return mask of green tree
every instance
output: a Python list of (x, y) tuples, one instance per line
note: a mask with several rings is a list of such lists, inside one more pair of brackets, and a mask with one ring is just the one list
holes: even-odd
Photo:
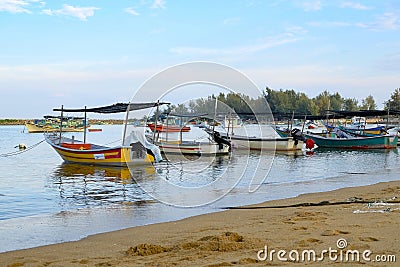
[(391, 98), (389, 100), (385, 102), (385, 109), (388, 110), (400, 110), (400, 88), (398, 88), (391, 94)]
[(179, 115), (189, 114), (187, 113), (189, 113), (189, 109), (183, 104), (178, 104), (173, 110), (172, 108), (172, 113)]
[(314, 98), (313, 100), (316, 106), (317, 113), (319, 114), (323, 114), (325, 113), (327, 109), (333, 109), (331, 108), (330, 99), (330, 95), (328, 91), (324, 91)]
[(346, 98), (345, 100), (344, 98), (343, 108), (344, 110), (349, 111), (357, 111), (359, 109), (358, 104), (358, 100), (354, 98)]
[(365, 98), (366, 99), (362, 99), (362, 103), (360, 107), (361, 110), (374, 110), (378, 107), (377, 106), (374, 99), (372, 95), (370, 95)]
[(344, 100), (340, 95), (338, 92), (331, 94), (326, 90), (320, 94), (316, 97), (313, 100), (316, 106), (317, 114), (325, 114), (326, 110), (343, 110), (344, 106)]
[(299, 93), (298, 96), (298, 100), (297, 100), (295, 112), (298, 114), (315, 114), (316, 112), (316, 107), (313, 101), (304, 93)]
[(342, 110), (344, 105), (344, 100), (337, 91), (335, 94), (331, 95), (330, 96), (330, 109), (337, 110)]

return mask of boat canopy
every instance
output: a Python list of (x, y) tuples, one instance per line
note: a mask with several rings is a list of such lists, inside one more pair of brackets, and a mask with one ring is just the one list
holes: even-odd
[(129, 111), (146, 109), (149, 108), (158, 106), (166, 104), (170, 104), (169, 103), (163, 102), (151, 102), (149, 103), (118, 103), (111, 105), (99, 107), (91, 108), (69, 109), (61, 108), (57, 108), (53, 109), (53, 111), (74, 112), (83, 112), (102, 113), (106, 114), (117, 113), (126, 112), (129, 106)]
[(302, 114), (282, 113), (273, 113), (274, 117), (280, 120), (287, 119), (299, 119), (316, 120), (333, 119), (342, 118), (346, 117), (341, 114), (338, 114), (328, 113), (324, 115), (320, 115)]
[(336, 115), (341, 115), (345, 117), (351, 117), (355, 116), (360, 117), (372, 117), (379, 116), (396, 115), (400, 115), (400, 111), (396, 110), (369, 110), (349, 111), (345, 111), (331, 110), (327, 110), (327, 111)]
[(43, 115), (44, 119), (60, 119), (62, 118), (64, 120), (77, 120), (84, 119), (84, 117), (70, 117), (72, 116), (66, 117), (57, 116), (49, 115), (45, 115), (44, 117)]
[(352, 117), (356, 116), (359, 117), (374, 117), (379, 116), (396, 115), (400, 115), (400, 111), (396, 110), (389, 110), (391, 111), (383, 110), (366, 110), (352, 111), (330, 110), (326, 110), (325, 114), (318, 115), (304, 114), (282, 113), (273, 113), (274, 117), (280, 119), (303, 119), (305, 118), (309, 120), (313, 120), (334, 119), (338, 119)]
[(195, 114), (178, 114), (168, 113), (164, 113), (168, 116), (188, 118), (199, 117), (204, 117), (210, 114), (207, 113)]

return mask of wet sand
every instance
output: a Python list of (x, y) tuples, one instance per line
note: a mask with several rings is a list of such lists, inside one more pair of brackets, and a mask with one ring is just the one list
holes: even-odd
[[(272, 266), (291, 265), (298, 260), (297, 266), (310, 265), (318, 266), (340, 264), (341, 261), (349, 260), (353, 263), (345, 266), (396, 266), (396, 263), (389, 262), (383, 263), (376, 260), (394, 261), (394, 255), (400, 262), (400, 180), (368, 186), (340, 189), (335, 191), (302, 195), (295, 198), (266, 202), (261, 204), (204, 215), (197, 216), (178, 221), (138, 227), (96, 235), (77, 241), (3, 253), (0, 254), (0, 266), (178, 266)], [(308, 259), (307, 253), (303, 258), (301, 253), (315, 251), (317, 257)], [(267, 247), (269, 257), (265, 258), (265, 246)], [(358, 262), (355, 250), (360, 254)]]

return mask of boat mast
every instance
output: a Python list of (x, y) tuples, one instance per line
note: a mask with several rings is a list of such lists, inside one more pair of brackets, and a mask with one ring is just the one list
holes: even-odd
[(130, 104), (129, 102), (125, 117), (125, 122), (123, 134), (122, 145), (123, 146), (127, 145), (125, 143), (126, 133), (128, 121), (129, 114), (130, 108)]
[(386, 127), (386, 131), (388, 129), (389, 123), (390, 108), (390, 104), (388, 101), (388, 109), (387, 114)]
[(86, 143), (86, 133), (87, 135), (86, 130), (87, 130), (86, 127), (87, 127), (86, 122), (87, 118), (87, 114), (86, 110), (87, 106), (85, 106), (84, 109), (85, 110), (84, 113), (84, 143)]
[[(183, 128), (183, 117), (181, 117), (179, 121), (180, 127), (180, 141), (181, 145), (183, 141), (183, 130), (182, 132)], [(167, 133), (168, 131), (168, 126), (167, 128)]]
[(61, 107), (60, 125), (60, 129), (59, 138), (59, 142), (61, 145), (62, 132), (62, 128), (63, 114), (63, 104)]
[(303, 121), (301, 133), (303, 134), (305, 126), (307, 115), (304, 116), (304, 121)]
[[(168, 141), (168, 135), (169, 121), (169, 114), (170, 114), (169, 112), (166, 118), (166, 144)], [(161, 132), (162, 127), (160, 130)]]
[(289, 132), (291, 132), (293, 127), (294, 121), (294, 109), (292, 112), (291, 122)]
[[(228, 123), (227, 132), (229, 138), (229, 132), (231, 124), (231, 111), (229, 111), (228, 119)], [(226, 122), (226, 119), (225, 120)]]
[(212, 131), (213, 133), (215, 129), (216, 120), (217, 108), (217, 98), (219, 97), (216, 97), (215, 100), (214, 112), (214, 116), (213, 121), (214, 119)]
[(153, 134), (153, 142), (156, 142), (156, 135), (157, 129), (157, 125), (159, 110), (159, 99), (157, 102), (157, 105), (155, 117), (154, 129)]

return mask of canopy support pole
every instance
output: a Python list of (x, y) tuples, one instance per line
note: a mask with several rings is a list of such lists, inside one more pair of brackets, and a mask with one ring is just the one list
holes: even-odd
[(84, 109), (85, 109), (84, 114), (84, 123), (83, 121), (84, 127), (84, 143), (86, 143), (87, 127), (86, 120), (87, 122), (87, 114), (86, 110), (87, 106), (85, 106)]
[(130, 102), (128, 105), (127, 111), (126, 109), (125, 122), (122, 141), (122, 146), (125, 146), (129, 144), (125, 144), (125, 142), (127, 127), (128, 122), (130, 107)]
[(303, 134), (304, 132), (305, 125), (307, 117), (307, 115), (304, 116), (304, 121), (303, 121), (301, 133)]
[[(157, 141), (156, 138), (157, 128), (157, 124), (159, 113), (159, 101), (158, 99), (157, 104), (155, 118), (154, 128), (153, 135), (153, 143)], [(157, 138), (158, 140), (158, 137)]]
[(60, 122), (60, 126), (59, 141), (60, 146), (61, 144), (62, 134), (62, 130), (63, 114), (63, 104), (61, 107), (61, 113)]

